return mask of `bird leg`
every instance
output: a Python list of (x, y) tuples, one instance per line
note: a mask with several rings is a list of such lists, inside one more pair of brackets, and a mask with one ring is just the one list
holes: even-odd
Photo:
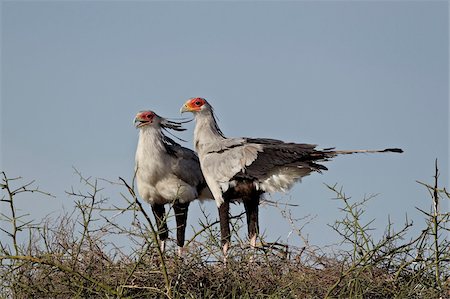
[(165, 248), (165, 242), (168, 238), (168, 227), (167, 227), (165, 211), (164, 205), (157, 204), (153, 204), (152, 206), (152, 210), (155, 217), (158, 231), (161, 252), (164, 252)]
[(183, 248), (185, 240), (185, 234), (187, 218), (188, 212), (189, 202), (185, 203), (181, 203), (177, 200), (173, 205), (173, 207), (175, 215), (177, 228), (177, 244), (179, 247), (179, 255), (181, 255), (183, 251)]
[(185, 247), (178, 247), (178, 252), (177, 250), (178, 257), (182, 258), (184, 255), (185, 257), (185, 255), (187, 251)]
[(229, 204), (229, 203), (226, 199), (219, 207), (219, 215), (221, 234), (221, 241), (222, 245), (223, 253), (226, 259), (228, 249), (231, 241), (230, 225)]
[(245, 206), (247, 224), (249, 240), (250, 240), (250, 246), (253, 248), (257, 247), (256, 246), (256, 242), (257, 236), (259, 232), (259, 222), (258, 217), (259, 209), (259, 195), (256, 196), (247, 198), (243, 198), (244, 208)]
[(160, 249), (161, 253), (164, 253), (165, 251), (165, 244), (166, 240), (160, 240)]

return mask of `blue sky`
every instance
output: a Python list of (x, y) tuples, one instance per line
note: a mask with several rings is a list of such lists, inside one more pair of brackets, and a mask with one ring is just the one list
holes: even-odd
[[(360, 155), (340, 157), (326, 164), (330, 171), (308, 177), (286, 194), (273, 194), (271, 199), (283, 199), (299, 205), (291, 211), (297, 219), (310, 214), (315, 219), (304, 229), (313, 244), (331, 243), (336, 236), (327, 225), (342, 216), (338, 209), (340, 205), (324, 184), (339, 184), (355, 201), (367, 194), (380, 194), (368, 204), (367, 218), (376, 218), (374, 225), (382, 233), (388, 216), (400, 227), (406, 214), (415, 221), (414, 230), (423, 228), (423, 219), (415, 207), (428, 208), (430, 204), (427, 191), (415, 181), (432, 182), (434, 160), (438, 158), (441, 172), (440, 182), (448, 187), (449, 148), (448, 59), (448, 3), (444, 1), (415, 1), (255, 2), (110, 2), (2, 1), (1, 6), (1, 167), (10, 177), (21, 176), (28, 180), (35, 179), (41, 188), (56, 195), (56, 200), (35, 195), (21, 199), (19, 206), (37, 218), (52, 212), (56, 214), (74, 204), (64, 191), (80, 186), (72, 165), (86, 175), (116, 181), (119, 176), (132, 178), (137, 134), (131, 122), (137, 110), (150, 109), (165, 117), (179, 117), (179, 109), (188, 97), (198, 96), (207, 98), (216, 110), (222, 131), (229, 136), (268, 137), (341, 149), (402, 147), (405, 154)], [(269, 240), (286, 239), (289, 233), (289, 225), (275, 208), (266, 207), (261, 210), (261, 229), (267, 233)], [(187, 124), (188, 131), (177, 135), (189, 141), (184, 145), (192, 148), (192, 124)], [(195, 224), (199, 215), (199, 206), (193, 204), (188, 222)], [(211, 202), (203, 205), (215, 215), (215, 204)], [(109, 199), (113, 203), (122, 199), (112, 191)], [(299, 238), (291, 237), (288, 242), (301, 245)], [(239, 205), (234, 211), (244, 210)]]

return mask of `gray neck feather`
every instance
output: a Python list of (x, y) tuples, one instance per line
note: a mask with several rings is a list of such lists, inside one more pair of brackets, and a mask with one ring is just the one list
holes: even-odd
[(216, 120), (212, 111), (205, 110), (207, 111), (202, 111), (196, 114), (196, 124), (194, 134), (194, 144), (196, 151), (200, 153), (204, 145), (210, 143), (219, 141), (225, 139), (225, 137), (218, 126)]

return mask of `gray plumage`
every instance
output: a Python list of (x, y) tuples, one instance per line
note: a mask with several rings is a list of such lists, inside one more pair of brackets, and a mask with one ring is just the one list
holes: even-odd
[[(312, 172), (320, 172), (328, 169), (320, 163), (329, 160), (337, 155), (359, 153), (398, 152), (402, 152), (402, 149), (362, 150), (339, 151), (332, 148), (319, 150), (312, 144), (287, 143), (280, 140), (263, 138), (226, 138), (218, 127), (211, 105), (204, 98), (192, 98), (186, 102), (181, 111), (194, 113), (196, 122), (194, 137), (194, 144), (199, 157), (202, 170), (206, 180), (213, 194), (220, 211), (223, 204), (234, 200), (243, 200), (246, 205), (247, 218), (256, 213), (253, 218), (257, 221), (257, 212), (247, 210), (249, 202), (256, 202), (256, 210), (259, 203), (260, 194), (267, 192), (284, 192), (288, 190), (297, 182)], [(254, 240), (258, 227), (256, 222), (249, 231), (250, 237)], [(230, 237), (222, 235), (222, 238), (229, 238), (224, 241), (225, 244)]]
[(177, 243), (181, 248), (184, 243), (184, 233), (189, 202), (198, 199), (212, 199), (211, 194), (201, 171), (198, 158), (195, 152), (180, 145), (163, 133), (168, 129), (180, 131), (184, 130), (181, 123), (173, 122), (165, 119), (150, 111), (142, 111), (137, 114), (135, 118), (136, 127), (139, 128), (139, 137), (135, 159), (136, 182), (139, 195), (151, 205), (157, 221), (162, 246), (164, 250), (164, 242), (168, 235), (165, 217), (164, 204), (173, 204), (177, 222)]

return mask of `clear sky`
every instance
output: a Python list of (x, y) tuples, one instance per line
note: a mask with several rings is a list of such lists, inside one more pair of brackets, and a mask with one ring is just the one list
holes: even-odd
[[(376, 218), (374, 225), (382, 233), (388, 216), (400, 227), (406, 214), (415, 221), (414, 230), (420, 230), (425, 223), (415, 206), (427, 210), (430, 205), (427, 191), (415, 181), (432, 182), (435, 158), (439, 159), (441, 184), (448, 187), (449, 149), (449, 106), (448, 102), (449, 64), (449, 11), (447, 1), (358, 1), (222, 2), (36, 1), (1, 1), (1, 168), (11, 177), (21, 176), (28, 180), (35, 179), (40, 188), (53, 194), (58, 198), (50, 199), (37, 195), (20, 200), (20, 207), (37, 218), (52, 212), (56, 214), (73, 206), (72, 200), (64, 193), (72, 187), (81, 188), (72, 166), (86, 175), (116, 181), (119, 176), (131, 179), (138, 133), (131, 121), (139, 110), (150, 109), (165, 117), (179, 117), (179, 109), (188, 97), (206, 97), (216, 110), (222, 131), (229, 136), (268, 137), (341, 149), (402, 147), (405, 154), (356, 155), (336, 158), (326, 164), (330, 171), (307, 177), (287, 194), (274, 194), (271, 199), (283, 199), (299, 205), (291, 211), (297, 219), (309, 215), (316, 218), (304, 229), (313, 244), (331, 243), (337, 237), (327, 225), (342, 216), (338, 209), (341, 205), (324, 185), (338, 183), (355, 201), (367, 194), (380, 194), (367, 205), (367, 218)], [(286, 239), (291, 229), (276, 208), (264, 207), (261, 212), (261, 229), (268, 234), (268, 240)], [(184, 145), (192, 148), (193, 124), (187, 124), (188, 131), (177, 135), (189, 141)], [(196, 202), (191, 208), (188, 223), (196, 224), (200, 209)], [(108, 194), (112, 203), (122, 201), (116, 190)], [(207, 201), (204, 205), (215, 216), (215, 204)], [(290, 243), (301, 244), (300, 240), (291, 236)], [(233, 208), (233, 212), (243, 210), (243, 205)]]

